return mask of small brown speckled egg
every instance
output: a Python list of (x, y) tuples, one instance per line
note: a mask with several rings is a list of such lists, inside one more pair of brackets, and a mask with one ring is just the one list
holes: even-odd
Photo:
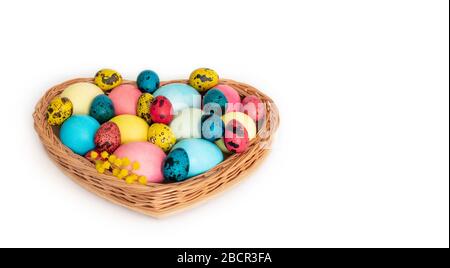
[(154, 98), (152, 94), (148, 93), (142, 93), (138, 100), (137, 107), (136, 115), (142, 118), (150, 124), (151, 122), (150, 110), (151, 104)]
[(73, 111), (73, 107), (72, 103), (68, 98), (62, 97), (55, 97), (50, 103), (47, 109), (47, 115), (46, 113), (48, 123), (53, 126), (61, 125), (63, 122), (71, 116)]
[(176, 138), (171, 129), (169, 126), (159, 123), (154, 123), (149, 127), (148, 134), (148, 140), (159, 147), (165, 152), (169, 151), (176, 142)]

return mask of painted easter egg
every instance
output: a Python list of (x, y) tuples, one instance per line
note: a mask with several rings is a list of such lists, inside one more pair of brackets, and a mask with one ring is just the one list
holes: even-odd
[[(236, 111), (240, 111), (238, 109), (240, 108), (241, 98), (237, 90), (230, 86), (229, 85), (219, 84), (213, 88), (217, 89), (223, 93), (228, 101), (229, 107), (226, 112)], [(235, 106), (231, 106), (232, 103)]]
[(203, 115), (201, 121), (201, 134), (202, 138), (213, 142), (223, 137), (224, 133), (224, 125), (222, 120), (221, 117), (213, 114), (211, 115)]
[(164, 176), (167, 181), (181, 181), (186, 179), (203, 173), (211, 169), (223, 161), (223, 155), (220, 149), (213, 143), (203, 139), (186, 139), (176, 143), (165, 160), (163, 166), (163, 170)]
[(201, 68), (194, 70), (191, 74), (189, 78), (189, 84), (200, 92), (204, 92), (212, 88), (217, 85), (219, 81), (219, 77), (217, 73), (213, 70), (208, 68)]
[(73, 106), (71, 102), (68, 98), (62, 97), (55, 97), (50, 103), (48, 106), (46, 114), (48, 124), (54, 126), (60, 125), (72, 115), (73, 110)]
[(110, 93), (109, 96), (113, 103), (116, 116), (117, 115), (127, 114), (132, 115), (136, 115), (137, 106), (138, 100), (141, 95), (141, 91), (134, 85), (130, 84), (123, 84), (113, 89)]
[[(247, 115), (241, 112), (230, 112), (222, 116), (222, 122), (223, 120), (225, 127), (232, 120), (237, 120), (246, 130), (248, 135), (249, 141), (256, 137), (257, 130), (256, 125), (253, 119)], [(227, 149), (223, 138), (220, 139), (216, 141), (215, 140), (216, 145), (225, 153), (229, 153), (231, 152)]]
[(94, 98), (91, 105), (89, 115), (96, 119), (100, 124), (101, 124), (109, 120), (116, 115), (115, 114), (115, 113), (113, 104), (111, 100), (108, 96), (104, 95), (98, 95), (98, 96)]
[[(231, 87), (226, 85), (218, 85), (210, 90), (204, 95), (203, 102), (203, 110), (208, 113), (213, 113), (217, 115), (222, 115), (228, 112), (240, 111), (241, 107), (240, 97), (237, 91)], [(219, 106), (219, 107), (214, 107), (214, 105)], [(220, 111), (218, 108), (220, 107)]]
[(232, 153), (241, 153), (245, 152), (248, 148), (249, 144), (249, 140), (248, 133), (245, 127), (238, 121), (233, 119), (227, 124), (225, 128), (224, 139), (224, 143), (228, 151)]
[(97, 131), (100, 125), (95, 119), (90, 116), (86, 115), (73, 115), (62, 124), (60, 131), (60, 137), (61, 141), (64, 145), (68, 147), (75, 153), (81, 155), (85, 155), (89, 151), (95, 148), (94, 138)]
[(142, 118), (148, 123), (150, 124), (151, 122), (151, 117), (150, 110), (151, 104), (154, 98), (153, 97), (150, 93), (142, 93), (138, 100), (137, 106), (136, 115)]
[(225, 126), (232, 120), (236, 120), (244, 126), (248, 133), (248, 136), (250, 140), (256, 137), (256, 132), (257, 134), (255, 123), (252, 118), (251, 118), (247, 115), (241, 112), (230, 112), (232, 113), (227, 113), (223, 116), (222, 117), (223, 123), (224, 121)]
[(189, 138), (201, 138), (201, 120), (203, 112), (199, 109), (195, 108), (188, 108), (181, 111), (173, 120), (170, 125), (170, 127), (175, 135), (177, 140)]
[(86, 82), (79, 82), (69, 86), (61, 93), (60, 97), (64, 97), (69, 99), (72, 103), (73, 107), (73, 114), (81, 114), (88, 115), (92, 102), (95, 97), (99, 95), (104, 94), (102, 90), (94, 84)]
[(223, 93), (216, 89), (211, 89), (204, 95), (203, 100), (203, 109), (206, 113), (211, 114), (222, 115), (225, 113), (227, 104), (227, 100)]
[(185, 150), (181, 148), (177, 148), (179, 149), (172, 150), (168, 155), (164, 161), (163, 168), (163, 174), (167, 182), (178, 182), (187, 179), (189, 170), (189, 158)]
[(139, 89), (143, 92), (152, 93), (159, 87), (160, 81), (159, 76), (154, 71), (150, 70), (144, 70), (138, 75), (137, 80), (137, 85)]
[[(131, 171), (137, 175), (146, 177), (148, 182), (153, 182), (158, 183), (163, 181), (164, 179), (162, 172), (162, 164), (166, 156), (162, 149), (155, 145), (149, 142), (132, 142), (125, 144), (121, 145), (114, 153), (117, 157), (122, 158), (127, 157), (130, 161), (131, 164), (135, 162), (139, 162), (139, 168), (136, 170)], [(124, 168), (131, 170), (131, 165)]]
[(114, 70), (110, 69), (100, 69), (96, 74), (94, 79), (94, 83), (100, 88), (105, 91), (108, 91), (118, 86), (122, 83), (122, 78), (121, 74)]
[(112, 153), (120, 146), (121, 142), (121, 138), (120, 131), (117, 125), (113, 122), (107, 122), (100, 126), (100, 127), (97, 131), (94, 138), (94, 142), (96, 146), (96, 149), (100, 152), (107, 151), (108, 153)]
[(174, 114), (178, 114), (182, 110), (188, 108), (196, 108), (201, 109), (201, 95), (192, 87), (188, 85), (180, 83), (171, 83), (173, 84), (168, 84), (161, 87), (155, 91), (153, 95), (155, 98), (159, 96), (163, 96), (167, 98), (170, 102), (172, 106)]
[(143, 141), (147, 141), (148, 127), (149, 127), (146, 121), (141, 118), (134, 115), (130, 115), (124, 114), (126, 115), (120, 115), (115, 117), (110, 120), (110, 122), (114, 122), (118, 127), (120, 131), (121, 140), (121, 144), (132, 142)]
[(148, 132), (148, 141), (156, 145), (162, 149), (165, 152), (169, 151), (176, 142), (176, 138), (172, 131), (170, 127), (166, 125), (158, 123), (154, 123), (149, 127)]
[(257, 96), (253, 95), (249, 95), (243, 99), (242, 104), (243, 105), (241, 111), (246, 114), (250, 116), (255, 122), (257, 122), (261, 120), (265, 117), (265, 106), (264, 104)]
[(159, 96), (155, 97), (150, 106), (150, 113), (151, 119), (152, 121), (157, 123), (168, 124), (172, 121), (173, 117), (173, 110), (171, 102), (165, 97), (163, 96)]

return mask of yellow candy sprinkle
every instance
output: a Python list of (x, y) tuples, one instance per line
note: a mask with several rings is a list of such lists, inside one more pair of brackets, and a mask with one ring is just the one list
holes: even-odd
[(123, 176), (120, 172), (116, 177), (119, 179), (123, 179), (124, 178), (124, 174)]
[(132, 167), (133, 170), (137, 170), (141, 167), (140, 166), (139, 162), (133, 162)]
[(146, 185), (147, 183), (147, 178), (144, 176), (139, 176), (139, 179), (138, 180), (140, 184)]
[(108, 158), (109, 154), (107, 151), (103, 151), (101, 154), (101, 157), (104, 159)]
[(98, 153), (95, 151), (91, 151), (90, 156), (92, 159), (96, 159), (98, 157)]
[(114, 163), (116, 166), (121, 167), (122, 165), (122, 160), (119, 158), (115, 160)]
[(108, 160), (109, 162), (114, 163), (117, 158), (114, 154), (113, 154), (109, 156)]
[(119, 172), (120, 174), (120, 169), (116, 168), (114, 168), (112, 172), (114, 176), (118, 176)]
[(123, 176), (124, 177), (128, 175), (129, 173), (130, 172), (126, 169), (122, 169), (122, 171), (121, 169), (119, 174)]
[(104, 169), (109, 169), (111, 166), (111, 164), (107, 161), (105, 161), (102, 166)]
[(128, 176), (127, 175), (126, 180), (125, 178), (127, 184), (131, 184), (135, 182), (136, 182), (137, 179), (137, 175), (133, 175), (135, 174)]
[(130, 165), (130, 161), (127, 157), (123, 157), (125, 158), (122, 158), (122, 165), (125, 167), (129, 165)]

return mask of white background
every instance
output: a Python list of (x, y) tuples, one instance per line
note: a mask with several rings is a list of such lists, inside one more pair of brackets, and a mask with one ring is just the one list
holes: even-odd
[[(48, 246), (169, 247), (449, 247), (449, 2), (445, 0), (422, 1), (163, 1), (40, 1), (0, 1), (0, 28), (1, 120), (0, 247)], [(75, 77), (92, 77), (99, 68), (108, 67), (119, 70), (125, 78), (134, 79), (143, 68), (155, 69), (163, 80), (188, 77), (192, 69), (203, 66), (214, 68), (223, 77), (250, 83), (273, 97), (280, 109), (282, 122), (271, 153), (264, 164), (241, 184), (200, 206), (162, 220), (156, 220), (113, 205), (87, 192), (71, 181), (49, 160), (33, 129), (31, 114), (38, 99), (50, 86)]]

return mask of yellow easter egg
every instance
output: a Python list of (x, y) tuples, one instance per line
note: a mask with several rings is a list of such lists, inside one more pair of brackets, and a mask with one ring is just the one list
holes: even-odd
[(151, 122), (150, 110), (151, 104), (154, 98), (152, 94), (148, 93), (142, 93), (138, 100), (136, 111), (136, 115), (142, 118), (150, 124)]
[(122, 83), (122, 78), (121, 74), (114, 70), (110, 69), (100, 69), (96, 74), (94, 79), (94, 83), (103, 90), (106, 91), (110, 90), (118, 86)]
[(164, 152), (168, 152), (176, 142), (176, 138), (170, 127), (166, 125), (159, 123), (154, 123), (149, 127), (148, 132), (148, 141), (156, 145), (161, 148)]
[(110, 121), (115, 123), (119, 128), (121, 140), (121, 144), (129, 143), (130, 142), (147, 141), (147, 135), (149, 126), (146, 121), (139, 117), (134, 115), (130, 115), (124, 114), (126, 115), (120, 115), (113, 118)]
[(72, 115), (73, 110), (73, 106), (71, 102), (68, 98), (62, 97), (55, 97), (50, 103), (47, 109), (47, 120), (49, 124), (53, 126), (60, 125), (67, 119)]
[[(248, 134), (249, 140), (251, 140), (256, 137), (257, 131), (256, 125), (252, 118), (246, 114), (239, 112), (229, 112), (222, 116), (222, 122), (223, 120), (225, 126), (232, 120), (236, 120), (242, 124), (245, 128), (246, 129)], [(216, 140), (215, 143), (224, 153), (230, 153), (230, 152), (226, 147), (223, 138)]]
[(191, 74), (189, 78), (189, 84), (200, 92), (204, 92), (212, 88), (217, 85), (219, 81), (219, 77), (217, 73), (213, 70), (208, 68), (201, 68), (194, 70)]
[(103, 92), (100, 88), (95, 85), (91, 83), (85, 82), (79, 82), (69, 86), (61, 93), (60, 98), (68, 98), (71, 102), (73, 106), (73, 114), (82, 114), (86, 115), (89, 114), (90, 107), (93, 100), (96, 96), (103, 94)]

